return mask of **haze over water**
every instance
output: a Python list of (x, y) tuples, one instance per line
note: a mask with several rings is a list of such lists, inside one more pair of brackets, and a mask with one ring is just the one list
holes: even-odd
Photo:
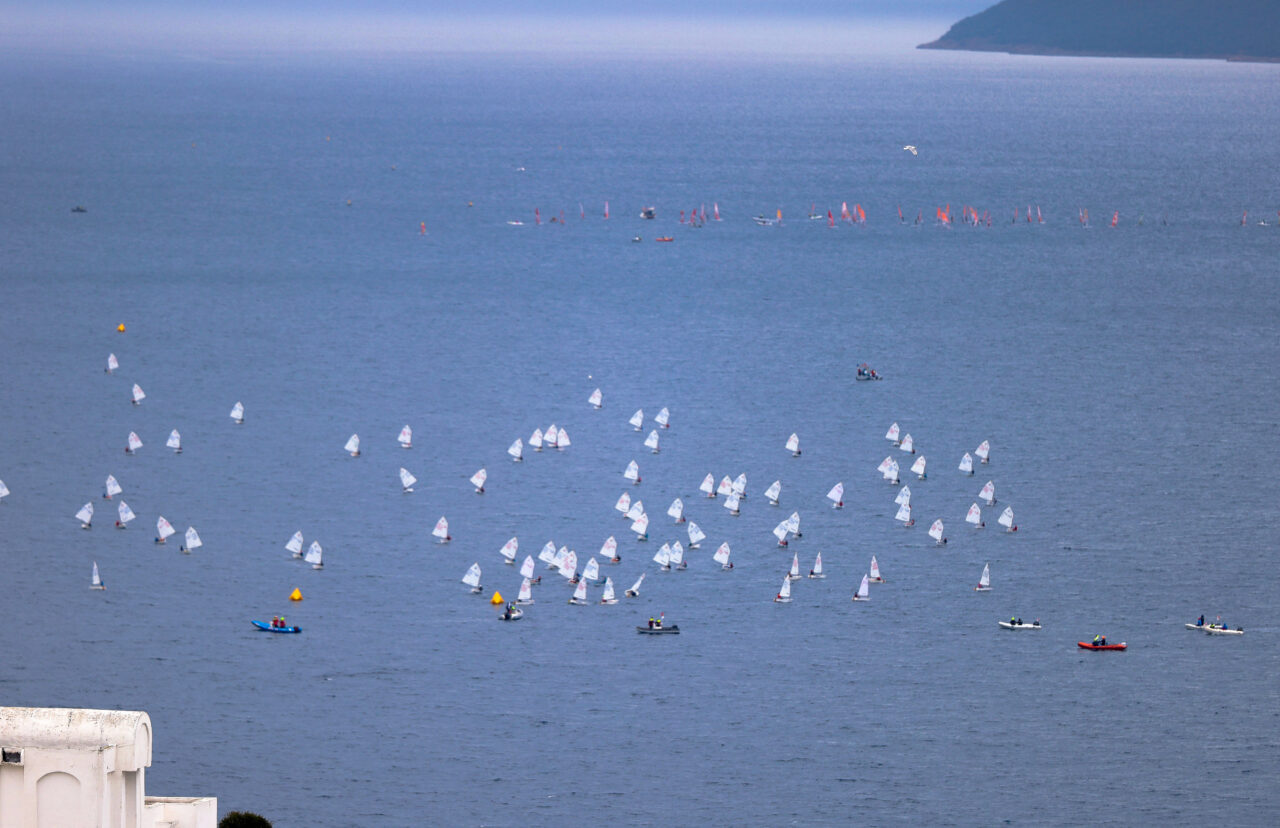
[[(990, 824), (994, 822), (1268, 825), (1277, 806), (1277, 591), (1271, 559), (1278, 527), (1276, 181), (1266, 153), (1280, 127), (1276, 66), (928, 53), (902, 49), (837, 59), (492, 56), (12, 57), (0, 61), (8, 115), (0, 121), (0, 276), (6, 290), (0, 476), (13, 492), (0, 506), (5, 704), (146, 709), (156, 728), (151, 794), (219, 796), (221, 810), (258, 810), (279, 826), (466, 824)], [(624, 561), (606, 569), (620, 592), (648, 569), (641, 597), (612, 606), (567, 607), (571, 588), (547, 570), (523, 621), (508, 625), (457, 580), (478, 560), (486, 587), (513, 598), (520, 580), (496, 552), (514, 534), (524, 558), (552, 539), (588, 559), (614, 534)], [(649, 559), (661, 543), (687, 537), (663, 515), (676, 495), (708, 536), (685, 572), (659, 573)], [(613, 510), (629, 459), (640, 463), (652, 541), (639, 544)], [(889, 453), (901, 461), (919, 525), (904, 531), (875, 467)], [(552, 422), (570, 429), (573, 447), (508, 463), (505, 446)], [(750, 479), (740, 518), (695, 491), (706, 472)], [(199, 530), (206, 546), (190, 557), (151, 543), (156, 515)], [(929, 480), (917, 481), (882, 434), (896, 420), (929, 459)], [(790, 606), (771, 603), (794, 550), (806, 571), (821, 550), (828, 578), (796, 582)], [(666, 405), (673, 421), (655, 457), (625, 420)], [(324, 544), (326, 569), (313, 573), (282, 548), (295, 529)], [(100, 492), (113, 473), (139, 520), (120, 533)], [(962, 517), (987, 478), (998, 488), (985, 532), (969, 532)], [(935, 227), (934, 209), (991, 210), (993, 227)], [(866, 228), (804, 221), (845, 201), (867, 210)], [(1230, 641), (1182, 629), (1201, 612), (1249, 631)], [(887, 579), (864, 605), (848, 601), (874, 553)], [(778, 550), (769, 529), (798, 509), (805, 536)], [(259, 635), (247, 621), (283, 612), (301, 636)], [(683, 634), (652, 639), (632, 629), (661, 611)], [(1126, 653), (1085, 653), (1074, 645), (1099, 633), (1131, 645)], [(968, 478), (955, 465), (986, 438), (993, 462)], [(725, 220), (692, 230), (677, 215), (705, 203)], [(1014, 614), (1044, 622), (1038, 633), (1005, 633), (995, 622)], [(71, 515), (88, 499), (99, 509), (92, 532), (80, 532)], [(709, 556), (727, 539), (737, 568), (722, 574)], [(1007, 537), (993, 519), (1012, 504), (1021, 531)], [(865, 359), (886, 381), (854, 384), (853, 367)], [(428, 532), (444, 514), (455, 541), (437, 547)], [(748, 217), (782, 208), (783, 227), (756, 227)], [(924, 533), (939, 516), (950, 544), (936, 550)], [(846, 508), (833, 512), (822, 495), (843, 480)], [(486, 465), (487, 494), (476, 497), (465, 478)], [(400, 493), (400, 465), (421, 479), (412, 496)], [(183, 432), (182, 456), (162, 447), (171, 427)], [(761, 496), (775, 478), (783, 482), (781, 509)], [(131, 429), (146, 443), (135, 458), (121, 452)], [(394, 445), (405, 422), (416, 432), (412, 451)], [(362, 436), (362, 458), (341, 451), (351, 432)], [(85, 589), (96, 560), (109, 590)], [(971, 590), (990, 561), (994, 592)], [(1039, 205), (1044, 225), (1009, 219)], [(237, 399), (246, 406), (244, 427), (226, 417)], [(782, 450), (794, 430), (804, 456)], [(598, 385), (606, 408), (585, 404)]]

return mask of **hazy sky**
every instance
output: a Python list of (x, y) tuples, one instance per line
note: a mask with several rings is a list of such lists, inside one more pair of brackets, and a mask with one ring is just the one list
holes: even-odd
[(940, 36), (950, 23), (988, 7), (995, 0), (651, 0), (617, 3), (581, 0), (488, 0), (473, 3), (420, 0), (125, 0), (118, 2), (84, 2), (80, 0), (42, 0), (38, 3), (0, 0), (0, 48), (87, 52), (133, 51), (138, 49), (292, 51), (329, 49), (418, 51), (665, 52), (714, 51), (835, 54), (854, 49), (900, 49)]

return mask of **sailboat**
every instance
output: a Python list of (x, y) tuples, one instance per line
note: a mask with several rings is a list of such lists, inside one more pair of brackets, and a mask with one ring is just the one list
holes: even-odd
[(902, 522), (905, 529), (914, 525), (914, 520), (911, 515), (911, 507), (909, 503), (903, 503), (900, 507), (894, 519)]
[(132, 405), (139, 405), (142, 400), (147, 396), (136, 382), (132, 388)]
[(80, 521), (82, 529), (87, 530), (91, 528), (91, 523), (94, 511), (92, 502), (87, 502), (75, 515), (76, 519)]
[(304, 558), (305, 562), (311, 564), (313, 570), (319, 570), (323, 569), (323, 551), (321, 546), (318, 542), (313, 540), (308, 549)]
[(990, 580), (990, 573), (989, 562), (984, 567), (979, 583), (974, 589), (977, 591), (982, 592), (991, 591)]
[(990, 448), (988, 440), (984, 440), (975, 450), (974, 453), (979, 459), (982, 464), (987, 464), (989, 461)]
[(131, 455), (143, 446), (143, 443), (135, 432), (130, 432), (125, 453)]
[(942, 519), (936, 519), (932, 524), (928, 531), (928, 535), (935, 540), (935, 545), (942, 546), (947, 543), (947, 539), (943, 535), (944, 527)]
[(855, 602), (865, 602), (870, 600), (869, 591), (869, 586), (870, 580), (868, 575), (864, 574), (856, 594), (850, 599)]
[(889, 440), (894, 445), (898, 445), (900, 432), (899, 424), (895, 421), (886, 432), (885, 439)]
[(189, 554), (196, 549), (201, 547), (203, 543), (194, 527), (189, 526), (185, 533), (185, 541), (184, 545), (180, 546), (180, 551), (186, 554)]
[(927, 478), (926, 469), (926, 456), (920, 455), (910, 468), (911, 472), (917, 475), (919, 480), (923, 480)]
[(513, 537), (503, 545), (499, 551), (504, 559), (505, 564), (510, 565), (514, 565), (518, 549), (518, 541), (516, 537)]
[(870, 571), (868, 579), (870, 583), (885, 583), (886, 581), (881, 575), (877, 560), (874, 555), (871, 560)]
[(108, 475), (105, 482), (105, 488), (103, 498), (110, 500), (115, 495), (122, 493), (122, 489), (118, 482), (113, 475)]
[(732, 492), (743, 500), (747, 499), (746, 489), (747, 487), (747, 479), (745, 473), (741, 473), (732, 483)]
[(523, 578), (515, 603), (518, 605), (530, 605), (534, 603), (532, 595), (530, 579), (527, 576)]
[(909, 504), (911, 500), (912, 494), (911, 490), (909, 486), (904, 486), (898, 491), (894, 502), (898, 505)]
[(655, 553), (653, 560), (659, 564), (661, 571), (671, 571), (670, 548), (669, 544), (665, 543)]
[(764, 495), (771, 506), (778, 506), (781, 488), (780, 480), (776, 480), (765, 490)]
[(239, 425), (244, 423), (244, 408), (241, 402), (237, 401), (234, 405), (229, 415), (233, 422), (235, 424)]
[(630, 508), (626, 514), (625, 519), (633, 521), (637, 520), (641, 515), (646, 514), (642, 500), (636, 499), (632, 503)]
[(285, 548), (292, 553), (292, 557), (296, 559), (301, 559), (303, 554), (302, 550), (304, 542), (303, 532), (297, 530), (287, 543)]
[(788, 546), (787, 535), (788, 537), (787, 521), (784, 520), (775, 526), (772, 532), (777, 539), (779, 548)]
[(649, 524), (649, 518), (647, 514), (641, 514), (632, 524), (630, 529), (637, 534), (637, 541), (648, 541), (647, 528)]
[(107, 359), (107, 367), (105, 370), (106, 373), (111, 374), (120, 367), (116, 356), (114, 353), (110, 353)]
[(539, 554), (538, 559), (544, 562), (550, 570), (557, 568), (557, 551), (554, 541), (548, 541), (541, 550)]
[(483, 589), (481, 585), (481, 569), (478, 563), (473, 563), (461, 580), (461, 582), (471, 587), (472, 594), (478, 594), (482, 593)]
[(121, 529), (127, 528), (127, 524), (136, 518), (135, 514), (123, 499), (118, 506), (118, 519), (116, 523), (116, 528)]
[(93, 565), (90, 588), (96, 590), (105, 590), (105, 585), (100, 576), (98, 566), (95, 560)]
[(973, 475), (974, 471), (973, 464), (973, 457), (967, 452), (965, 452), (959, 464), (959, 470), (969, 475)]
[(615, 504), (615, 509), (621, 513), (624, 519), (625, 519), (630, 510), (631, 500), (629, 493), (625, 491), (619, 496)]
[(157, 544), (164, 544), (169, 537), (176, 533), (169, 521), (160, 515), (157, 520), (157, 536), (154, 542)]
[(555, 448), (558, 437), (558, 427), (553, 423), (544, 431), (543, 440), (544, 444), (553, 448)]
[(788, 576), (784, 576), (781, 588), (773, 600), (777, 603), (789, 603), (792, 601), (791, 594), (791, 581)]
[(432, 535), (438, 538), (438, 542), (442, 544), (452, 540), (449, 530), (449, 526), (446, 517), (442, 516), (437, 522), (432, 531)]
[(477, 494), (483, 494), (485, 490), (484, 485), (487, 479), (487, 473), (486, 469), (482, 468), (470, 477), (470, 482), (475, 488)]
[(792, 456), (795, 457), (801, 456), (802, 453), (799, 446), (799, 439), (797, 433), (792, 433), (788, 438), (785, 444), (786, 450), (792, 452)]
[(733, 484), (731, 479), (726, 474), (721, 480), (717, 488), (717, 494), (728, 496), (733, 493)]
[(899, 485), (899, 464), (895, 461), (891, 460), (888, 468), (884, 475), (884, 479), (892, 485)]
[(644, 418), (643, 409), (638, 409), (631, 417), (628, 422), (633, 426), (636, 432), (640, 432), (642, 429)]
[(577, 572), (577, 557), (575, 551), (562, 548), (559, 558), (558, 568), (561, 575), (567, 579), (570, 583), (577, 583), (579, 579)]
[(843, 508), (843, 501), (844, 487), (842, 482), (837, 482), (825, 496), (833, 502), (833, 508), (838, 509)]
[(614, 587), (611, 577), (606, 579), (601, 599), (599, 603), (602, 605), (613, 605), (619, 603), (615, 596)]
[(346, 443), (344, 447), (345, 451), (349, 452), (352, 457), (360, 457), (360, 440), (357, 434), (353, 434)]
[(632, 481), (634, 485), (639, 485), (641, 481), (638, 464), (634, 460), (630, 461), (623, 474), (624, 478)]
[(740, 496), (732, 491), (723, 503), (724, 508), (728, 510), (731, 515), (736, 517), (740, 515)]
[(541, 428), (535, 428), (528, 441), (528, 444), (533, 448), (535, 452), (541, 452), (542, 450), (543, 434)]
[(590, 395), (588, 399), (589, 404), (595, 409), (598, 410), (602, 408), (602, 393), (600, 388), (596, 388)]
[(822, 579), (826, 577), (823, 571), (822, 557), (820, 551), (816, 556), (814, 564), (808, 576), (811, 579)]
[(967, 523), (972, 524), (976, 530), (986, 527), (981, 515), (981, 510), (977, 503), (973, 503), (969, 508), (965, 519)]
[(526, 555), (525, 560), (521, 563), (520, 573), (523, 578), (527, 581), (533, 577), (535, 566), (535, 561), (531, 555)]
[(981, 488), (979, 495), (980, 498), (986, 500), (986, 506), (993, 506), (995, 502), (995, 489), (993, 481), (989, 481)]
[(657, 430), (652, 430), (644, 442), (644, 446), (651, 449), (652, 454), (656, 454), (660, 453), (659, 444), (659, 436)]
[(518, 438), (508, 447), (507, 452), (512, 458), (513, 462), (518, 462), (522, 461), (523, 447), (523, 440)]
[(647, 573), (642, 573), (633, 586), (624, 593), (626, 597), (638, 597), (641, 585)]
[(601, 557), (603, 557), (607, 563), (616, 564), (622, 560), (617, 553), (617, 541), (613, 536), (609, 536), (602, 545), (600, 552)]
[(665, 429), (669, 428), (669, 422), (670, 416), (668, 408), (663, 407), (654, 418), (654, 421), (661, 427)]
[(1006, 532), (1011, 533), (1017, 531), (1017, 527), (1014, 523), (1014, 513), (1011, 505), (1004, 510), (997, 520), (999, 525), (1006, 527)]
[(182, 453), (181, 436), (178, 430), (173, 429), (166, 442), (166, 447), (173, 449), (175, 453)]
[(599, 564), (594, 557), (589, 559), (582, 573), (581, 579), (590, 582), (599, 582)]
[(687, 527), (688, 536), (690, 549), (696, 549), (700, 547), (700, 542), (706, 538), (705, 534), (695, 522), (689, 521)]
[(676, 498), (669, 507), (667, 511), (668, 516), (672, 517), (677, 524), (685, 522), (686, 520), (683, 514), (684, 508), (681, 498)]
[(412, 448), (412, 429), (407, 423), (401, 430), (397, 439), (399, 444), (402, 449), (408, 449)]
[(803, 533), (800, 530), (800, 517), (798, 512), (793, 512), (791, 516), (787, 519), (786, 524), (788, 530), (795, 538), (799, 538), (803, 537)]
[(712, 498), (713, 500), (716, 496), (714, 476), (710, 473), (708, 473), (699, 487), (699, 491), (703, 492), (707, 498)]
[(899, 447), (901, 451), (914, 454), (914, 450), (913, 439), (911, 435), (907, 434), (902, 439), (899, 444)]
[(402, 487), (404, 493), (413, 493), (413, 487), (417, 480), (407, 469), (401, 467), (399, 470), (399, 475)]
[(558, 451), (562, 451), (571, 445), (570, 439), (566, 429), (560, 428), (557, 432), (556, 436), (555, 447)]
[(723, 572), (730, 570), (734, 567), (730, 562), (731, 549), (729, 543), (724, 541), (717, 549), (713, 556), (713, 560), (720, 564)]
[(801, 577), (798, 560), (798, 553), (793, 553), (793, 560), (787, 575), (788, 580), (799, 580)]
[(672, 566), (678, 570), (683, 570), (687, 569), (687, 562), (684, 557), (684, 549), (679, 540), (672, 542), (670, 550), (670, 562)]

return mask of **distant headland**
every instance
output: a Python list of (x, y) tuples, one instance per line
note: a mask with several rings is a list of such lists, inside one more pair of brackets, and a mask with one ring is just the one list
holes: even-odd
[(1001, 52), (1044, 55), (1189, 58), (1271, 62), (1280, 61), (1280, 1), (1267, 0), (1004, 0), (982, 12), (958, 21), (942, 37), (917, 48)]

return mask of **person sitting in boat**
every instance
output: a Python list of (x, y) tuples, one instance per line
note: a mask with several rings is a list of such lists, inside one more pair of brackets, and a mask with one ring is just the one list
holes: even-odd
[(1098, 634), (1100, 635), (1096, 635), (1092, 643), (1096, 646), (1106, 646), (1106, 640), (1105, 636)]
[(278, 625), (278, 620), (279, 620), (278, 616), (273, 616), (271, 623), (271, 628), (276, 628)]
[(663, 617), (660, 615), (658, 619), (655, 622), (655, 629), (662, 629)]
[(621, 557), (617, 555), (616, 555), (610, 559), (610, 562), (614, 564), (620, 563), (621, 559)]
[(734, 564), (731, 560), (724, 568), (728, 569), (732, 569), (734, 568)]
[(1201, 614), (1196, 622), (1197, 626), (1204, 626), (1204, 620), (1205, 618), (1203, 614)]
[(654, 629), (655, 621), (653, 617), (648, 618), (648, 625), (650, 629)]
[(809, 573), (808, 573), (810, 578), (812, 578), (816, 575), (813, 569), (810, 569)]

